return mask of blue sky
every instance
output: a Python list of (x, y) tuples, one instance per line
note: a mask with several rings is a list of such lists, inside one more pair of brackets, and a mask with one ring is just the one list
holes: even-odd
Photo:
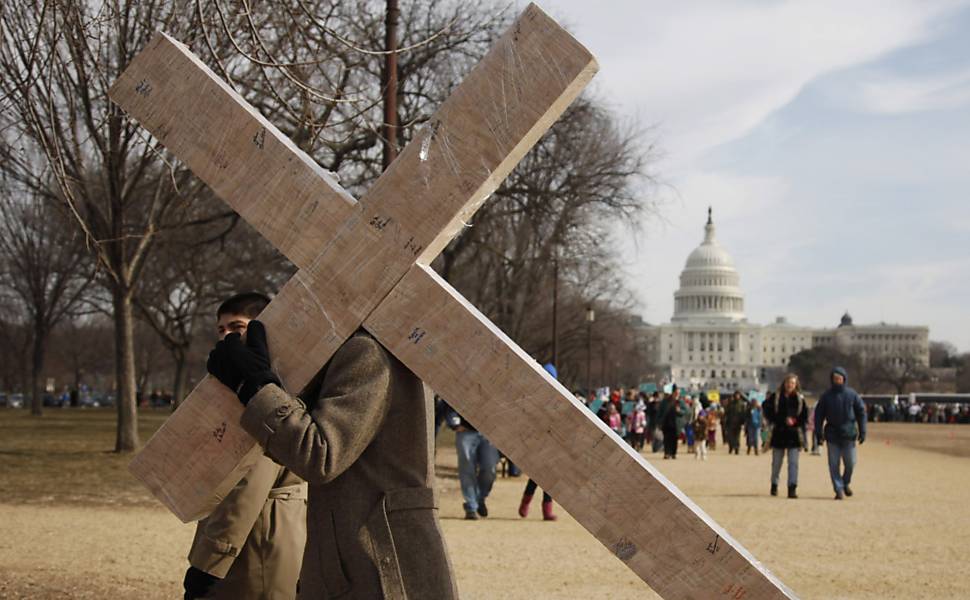
[(929, 325), (931, 339), (948, 341), (970, 352), (970, 105), (970, 0), (742, 1), (692, 2), (547, 0), (539, 4), (573, 31), (599, 59), (601, 70), (594, 83), (594, 92), (622, 115), (650, 127), (665, 156), (654, 169), (670, 187), (658, 192), (662, 217), (645, 222), (636, 244), (624, 243), (623, 260), (644, 317), (650, 322), (667, 322), (673, 311), (672, 295), (687, 254), (701, 241), (707, 206), (713, 205), (720, 243), (731, 253), (740, 272), (749, 321), (765, 323), (782, 314), (798, 325), (834, 326), (845, 309), (860, 323), (885, 322)]

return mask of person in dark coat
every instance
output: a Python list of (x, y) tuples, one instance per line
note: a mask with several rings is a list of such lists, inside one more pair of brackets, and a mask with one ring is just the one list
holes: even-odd
[(681, 398), (679, 389), (674, 385), (671, 393), (664, 398), (658, 410), (658, 418), (664, 438), (664, 459), (676, 459), (676, 456), (680, 433), (686, 424), (687, 406)]
[[(815, 408), (814, 423), (814, 434), (821, 446), (823, 434), (828, 446), (827, 450), (830, 474), (835, 494), (835, 500), (841, 500), (846, 496), (852, 496), (853, 492), (849, 486), (857, 459), (856, 448), (856, 439), (861, 446), (866, 437), (866, 410), (863, 401), (855, 390), (847, 386), (847, 373), (843, 367), (835, 367), (831, 374), (831, 387), (823, 394)], [(840, 462), (845, 467), (840, 473)]]
[(788, 498), (797, 498), (798, 464), (800, 451), (805, 445), (802, 426), (807, 422), (808, 409), (796, 375), (788, 374), (784, 378), (776, 394), (764, 402), (763, 409), (765, 420), (772, 424), (770, 443), (772, 450), (771, 495), (776, 497), (781, 466), (786, 454), (788, 459)]
[(725, 408), (725, 412), (723, 426), (726, 431), (726, 436), (729, 449), (729, 453), (739, 454), (740, 446), (740, 435), (745, 422), (747, 407), (746, 403), (740, 391), (735, 391), (727, 402)]

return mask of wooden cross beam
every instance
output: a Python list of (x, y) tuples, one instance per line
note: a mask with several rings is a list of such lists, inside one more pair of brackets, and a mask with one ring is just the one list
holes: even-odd
[[(563, 387), (427, 266), (590, 80), (597, 67), (592, 55), (536, 6), (530, 5), (359, 202), (178, 42), (161, 33), (133, 61), (112, 88), (110, 95), (300, 269), (259, 317), (266, 325), (275, 366), (287, 390), (300, 390), (358, 327), (363, 326), (545, 488), (570, 514), (664, 598), (793, 598), (793, 594), (685, 495), (596, 418)], [(204, 516), (241, 477), (260, 449), (238, 423), (243, 409), (230, 390), (207, 376), (131, 462), (130, 470), (184, 522)]]

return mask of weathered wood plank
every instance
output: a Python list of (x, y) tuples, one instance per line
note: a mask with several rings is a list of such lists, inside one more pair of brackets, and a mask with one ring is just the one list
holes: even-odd
[[(144, 450), (135, 456), (128, 467), (130, 471), (184, 523), (205, 517), (233, 487), (262, 453), (260, 448), (238, 424), (243, 408), (235, 394), (215, 379), (207, 375), (192, 392), (196, 402), (182, 404), (153, 436)], [(225, 461), (221, 469), (212, 469), (208, 457)]]
[(109, 91), (110, 98), (150, 132), (237, 212), (299, 268), (308, 264), (353, 212), (356, 200), (341, 188), (332, 174), (323, 169), (225, 83), (183, 45), (160, 31), (133, 60)]
[[(287, 389), (298, 392), (306, 384), (418, 259), (428, 261), (446, 244), (594, 75), (597, 65), (589, 52), (534, 5), (530, 5), (429, 121), (426, 131), (413, 140), (341, 225), (327, 224), (328, 240), (319, 240), (321, 252), (301, 269), (260, 316), (269, 333), (274, 362)], [(152, 480), (156, 495), (179, 515), (196, 515), (202, 508), (206, 489), (186, 483), (191, 476), (205, 482), (224, 481), (250, 448), (235, 445), (219, 449), (210, 444), (188, 443), (173, 447), (152, 438), (141, 453), (165, 454), (167, 459), (148, 458), (132, 464), (136, 478)], [(221, 404), (209, 404), (215, 383), (204, 381), (182, 405), (211, 413), (208, 420), (238, 429), (238, 416), (221, 412)], [(197, 153), (201, 169), (219, 176), (222, 167), (204, 162), (205, 148), (182, 138), (195, 136), (195, 130), (167, 128), (165, 117), (159, 116), (162, 132), (178, 156), (183, 147)], [(240, 152), (223, 161), (226, 166), (252, 172), (266, 172), (251, 165), (265, 155), (245, 145), (244, 135)], [(256, 229), (270, 221), (274, 206), (254, 201), (246, 205)], [(231, 112), (246, 120), (256, 112), (242, 100), (224, 91), (220, 101), (238, 104)], [(213, 85), (194, 76), (182, 75), (194, 87), (180, 92), (191, 97), (193, 89)], [(276, 152), (286, 164), (299, 160), (284, 157), (294, 149), (281, 144)], [(175, 75), (156, 80), (164, 91), (174, 85)], [(118, 96), (119, 101), (139, 100), (141, 94)], [(179, 465), (193, 465), (192, 473), (182, 472)], [(249, 181), (249, 187), (268, 186), (265, 182)], [(156, 437), (167, 439), (166, 424)], [(139, 81), (136, 77), (127, 77), (129, 87)], [(216, 78), (206, 70), (203, 80)], [(142, 472), (162, 467), (164, 472)], [(227, 193), (245, 193), (232, 187)], [(202, 68), (183, 65), (179, 69)], [(173, 489), (163, 489), (168, 481)]]
[(664, 598), (791, 598), (795, 595), (675, 486), (603, 424), (568, 391), (428, 267), (416, 264), (365, 322), (365, 328), (407, 366), (447, 400), (541, 486), (605, 546)]

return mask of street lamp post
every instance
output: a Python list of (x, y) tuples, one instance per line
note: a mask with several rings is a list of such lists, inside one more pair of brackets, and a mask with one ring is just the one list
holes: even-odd
[(595, 314), (592, 305), (588, 305), (586, 310), (587, 332), (587, 367), (586, 371), (587, 379), (587, 395), (592, 390), (591, 385), (591, 358), (592, 338), (591, 333), (592, 329), (592, 325), (595, 320)]
[(558, 250), (553, 258), (553, 294), (552, 317), (552, 363), (557, 369), (559, 368), (558, 353), (558, 275), (559, 269)]

